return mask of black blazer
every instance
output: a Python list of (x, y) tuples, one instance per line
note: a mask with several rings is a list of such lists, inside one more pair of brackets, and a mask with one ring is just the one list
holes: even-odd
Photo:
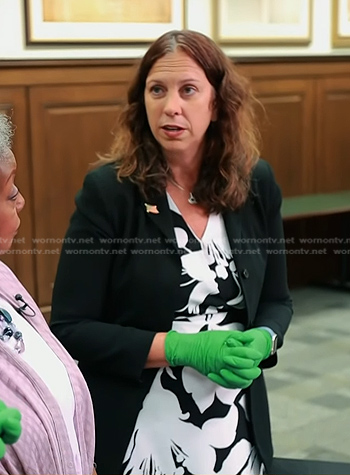
[[(143, 368), (155, 333), (170, 330), (176, 307), (181, 269), (181, 264), (166, 195), (162, 194), (150, 203), (145, 203), (137, 187), (128, 180), (117, 182), (115, 172), (111, 165), (105, 165), (91, 172), (86, 176), (83, 187), (76, 197), (76, 210), (72, 216), (61, 254), (53, 295), (51, 329), (79, 364), (91, 391), (96, 416), (96, 462), (99, 475), (121, 473), (121, 463), (139, 411), (157, 370)], [(240, 276), (247, 308), (247, 327), (268, 326), (278, 335), (278, 345), (281, 346), (292, 315), (292, 306), (287, 284), (282, 222), (280, 214), (281, 194), (269, 165), (261, 159), (253, 171), (251, 192), (244, 206), (237, 211), (224, 213), (224, 222)], [(247, 392), (256, 446), (268, 470), (272, 459), (272, 447), (267, 399), (263, 375), (251, 385)], [(274, 355), (263, 362), (265, 367), (273, 366), (278, 359)], [(160, 213), (146, 212), (150, 205)]]

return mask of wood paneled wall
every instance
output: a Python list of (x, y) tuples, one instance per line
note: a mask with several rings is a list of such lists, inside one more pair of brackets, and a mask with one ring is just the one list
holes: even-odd
[[(17, 129), (14, 145), (14, 150), (17, 160), (18, 169), (22, 171), (17, 176), (16, 183), (19, 188), (26, 199), (27, 204), (21, 214), (21, 226), (20, 231), (16, 238), (16, 242), (8, 255), (1, 257), (19, 277), (30, 293), (37, 295), (37, 289), (35, 279), (35, 257), (32, 251), (32, 239), (35, 234), (34, 228), (35, 222), (31, 204), (32, 200), (32, 175), (30, 143), (30, 126), (28, 116), (28, 112), (26, 92), (25, 88), (18, 86), (11, 87), (0, 87), (0, 110), (12, 116)], [(1, 80), (1, 70), (0, 68), (0, 82)]]
[[(18, 163), (18, 185), (28, 201), (22, 215), (22, 227), (13, 251), (4, 258), (44, 309), (49, 309), (53, 283), (63, 237), (74, 207), (74, 198), (91, 163), (95, 161), (97, 152), (106, 152), (111, 142), (115, 117), (126, 96), (127, 87), (133, 72), (135, 61), (89, 60), (71, 60), (67, 61), (26, 61), (0, 62), (0, 110), (10, 113), (17, 128), (14, 143), (14, 150)], [(269, 61), (241, 61), (237, 66), (240, 71), (251, 79), (254, 91), (261, 104), (256, 110), (262, 137), (262, 156), (272, 164), (284, 196), (349, 189), (350, 161), (350, 61), (346, 58), (316, 58), (287, 60), (277, 58)]]
[(317, 162), (314, 167), (317, 167), (316, 180), (316, 190), (321, 190), (325, 192), (330, 192), (350, 188), (350, 151), (349, 147), (350, 127), (350, 77), (344, 77), (326, 78), (317, 82), (316, 93), (317, 113), (316, 122), (316, 152)]
[(238, 64), (239, 69), (251, 79), (254, 91), (263, 108), (257, 110), (262, 138), (262, 156), (272, 164), (285, 197), (313, 193), (340, 191), (350, 188), (348, 177), (350, 164), (349, 155), (350, 135), (348, 129), (350, 125), (350, 58), (328, 58), (306, 59), (267, 62)]
[[(46, 304), (50, 302), (53, 282), (59, 255), (59, 250), (71, 215), (74, 209), (74, 196), (82, 184), (82, 180), (90, 164), (97, 160), (97, 153), (107, 152), (111, 142), (113, 125), (119, 107), (125, 92), (125, 84), (90, 85), (80, 85), (42, 86), (31, 89), (29, 98), (31, 106), (30, 114), (32, 127), (33, 181), (33, 212), (36, 217), (35, 235), (43, 239), (35, 245), (40, 252), (36, 257), (36, 278), (39, 302)], [(48, 260), (47, 250), (53, 253)]]
[(257, 109), (262, 137), (262, 148), (261, 155), (271, 163), (275, 171), (278, 180), (282, 187), (284, 196), (292, 196), (310, 193), (314, 190), (313, 174), (314, 152), (315, 145), (312, 139), (313, 133), (314, 106), (313, 95), (313, 81), (298, 79), (280, 79), (279, 81), (271, 80), (257, 80), (254, 84), (255, 93), (264, 109)]

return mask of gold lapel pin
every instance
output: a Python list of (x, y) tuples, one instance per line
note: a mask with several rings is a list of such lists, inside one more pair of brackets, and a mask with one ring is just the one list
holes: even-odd
[(155, 214), (159, 214), (159, 211), (156, 205), (152, 205), (147, 203), (144, 203), (146, 208), (146, 212), (149, 213)]

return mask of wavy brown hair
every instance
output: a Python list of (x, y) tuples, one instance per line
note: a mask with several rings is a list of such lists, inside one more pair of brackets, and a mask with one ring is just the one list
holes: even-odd
[(164, 192), (167, 180), (171, 172), (160, 146), (153, 136), (148, 123), (144, 102), (144, 93), (147, 76), (156, 61), (168, 53), (181, 50), (194, 60), (203, 70), (208, 80), (214, 89), (217, 112), (217, 120), (208, 126), (203, 158), (197, 182), (193, 191), (197, 201), (209, 212), (221, 212), (227, 209), (235, 209), (245, 203), (249, 190), (251, 171), (258, 158), (257, 140), (259, 136), (254, 121), (253, 104), (255, 100), (251, 92), (248, 81), (237, 72), (232, 62), (217, 45), (214, 41), (201, 33), (189, 30), (167, 32), (156, 40), (150, 47), (138, 66), (135, 77), (128, 90), (127, 103), (119, 115), (116, 125), (116, 134), (109, 154), (101, 157), (101, 162), (115, 162), (118, 179), (128, 178), (138, 185), (141, 192), (146, 199), (151, 199), (154, 193)]

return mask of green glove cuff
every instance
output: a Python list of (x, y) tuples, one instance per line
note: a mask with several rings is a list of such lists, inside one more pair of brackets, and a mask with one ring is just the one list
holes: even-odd
[(185, 366), (188, 364), (186, 356), (187, 357), (186, 346), (188, 350), (193, 342), (193, 337), (197, 334), (189, 334), (179, 333), (172, 330), (167, 333), (165, 340), (165, 356), (170, 366)]
[(272, 337), (270, 333), (266, 330), (262, 329), (257, 329), (257, 331), (260, 331), (263, 335), (265, 337), (266, 345), (266, 351), (265, 351), (263, 359), (265, 359), (269, 357), (271, 353), (272, 347)]
[(265, 339), (266, 344), (265, 351), (263, 354), (264, 355), (263, 360), (264, 360), (270, 356), (272, 348), (272, 337), (268, 331), (261, 328), (257, 328), (256, 331), (258, 331), (262, 333)]

